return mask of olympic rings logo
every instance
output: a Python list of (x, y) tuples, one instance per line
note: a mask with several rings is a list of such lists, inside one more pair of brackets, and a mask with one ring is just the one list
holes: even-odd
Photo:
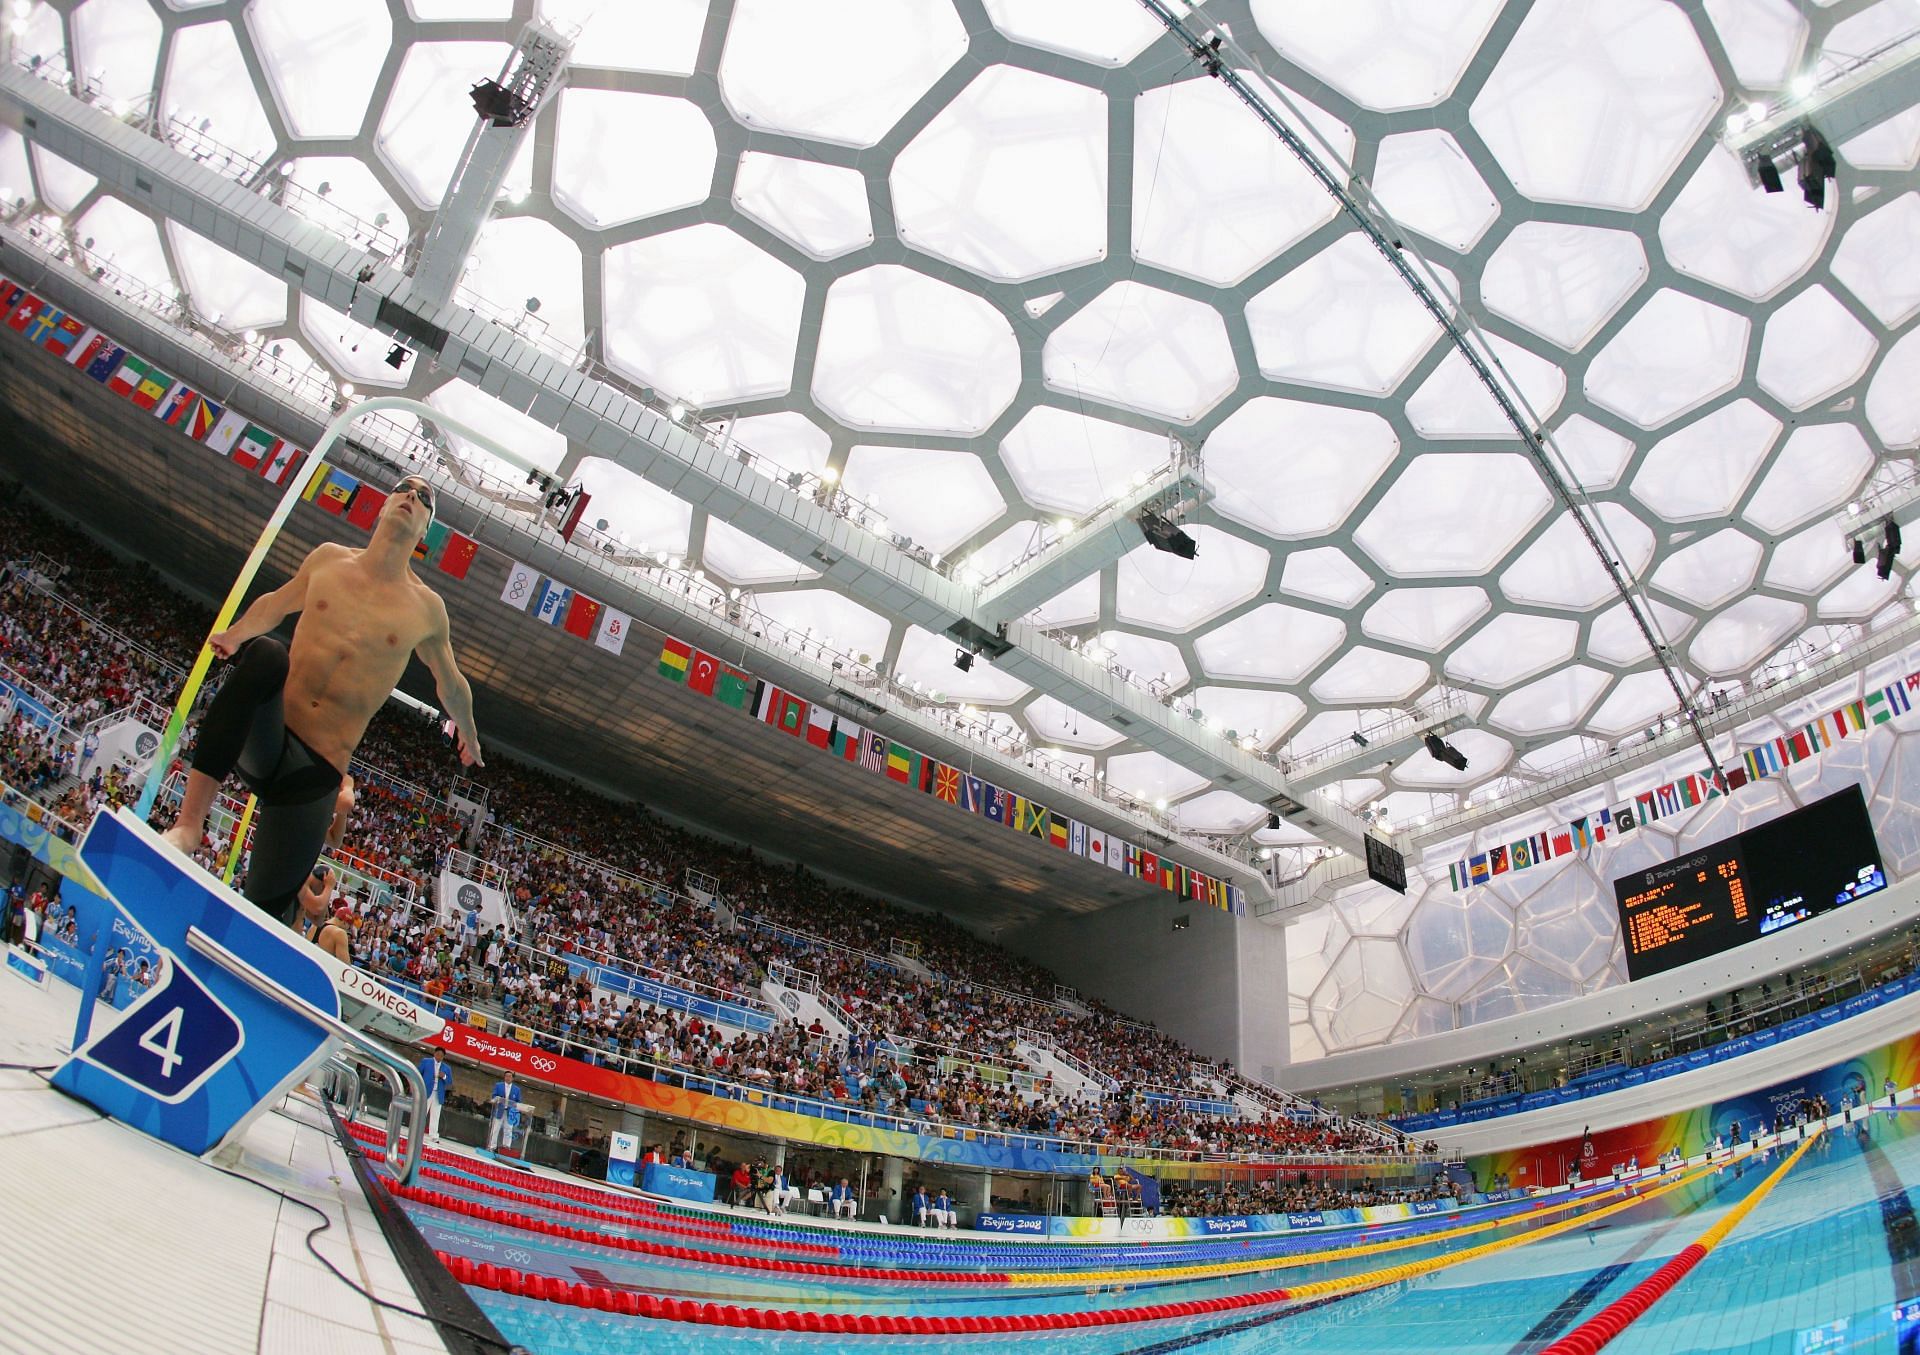
[(512, 600), (516, 602), (523, 601), (530, 587), (530, 581), (524, 576), (516, 576), (512, 581), (509, 588), (509, 593)]
[(530, 1065), (535, 1071), (548, 1072), (556, 1070), (559, 1065), (557, 1059), (536, 1055), (529, 1059)]

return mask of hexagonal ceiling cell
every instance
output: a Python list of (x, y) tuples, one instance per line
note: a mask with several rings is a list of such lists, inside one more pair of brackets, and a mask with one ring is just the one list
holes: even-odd
[(1099, 576), (1091, 575), (1042, 604), (1031, 613), (1029, 618), (1037, 625), (1048, 628), (1067, 627), (1089, 624), (1099, 620), (1101, 609)]
[(1777, 649), (1785, 639), (1805, 623), (1807, 610), (1804, 604), (1757, 594), (1740, 598), (1703, 624), (1687, 649), (1693, 663), (1710, 676), (1743, 676)]
[[(1517, 440), (1519, 436), (1495, 399), (1457, 349), (1450, 351), (1406, 402), (1406, 414), (1417, 432), (1432, 439)], [(1542, 426), (1558, 408), (1566, 392), (1567, 376), (1560, 366), (1496, 335), (1485, 339), (1486, 347), (1501, 366), (1492, 370), (1499, 387), (1516, 405), (1530, 428)]]
[(375, 230), (384, 231), (397, 239), (406, 235), (409, 228), (406, 210), (387, 190), (381, 180), (364, 161), (343, 156), (306, 156), (282, 163), (281, 170), (294, 184)]
[(608, 523), (607, 533), (634, 549), (654, 553), (666, 552), (670, 559), (686, 556), (692, 513), (691, 506), (652, 485), (630, 470), (602, 457), (584, 457), (574, 472), (574, 480), (584, 487), (590, 497), (589, 509), (596, 520), (605, 519)]
[(170, 221), (165, 228), (182, 287), (196, 313), (231, 331), (268, 328), (284, 323), (288, 313), (288, 291), (286, 283), (197, 233)]
[[(1675, 711), (1679, 704), (1665, 676), (1658, 672), (1640, 672), (1621, 677), (1606, 699), (1586, 720), (1588, 729), (1602, 737), (1617, 738), (1644, 728), (1657, 718)], [(1693, 684), (1684, 681), (1682, 689), (1690, 689)]]
[(999, 281), (1016, 282), (1101, 259), (1106, 254), (1107, 114), (1105, 98), (1097, 89), (998, 64), (981, 73), (931, 120), (895, 158), (889, 180), (899, 238), (907, 245)]
[(1580, 629), (1573, 620), (1513, 612), (1497, 614), (1447, 657), (1444, 670), (1448, 678), (1499, 692), (1572, 658)]
[(579, 30), (574, 59), (580, 65), (595, 68), (686, 75), (695, 71), (699, 46), (709, 10), (708, 0), (653, 0), (645, 6), (606, 6), (598, 0), (541, 0), (539, 11), (548, 21)]
[[(231, 26), (222, 21), (184, 27), (173, 34), (167, 55), (160, 102), (163, 117), (179, 119), (200, 130), (224, 146), (260, 164), (273, 158), (278, 144)], [(466, 111), (462, 121), (471, 125), (472, 115)]]
[[(1339, 208), (1265, 126), (1219, 82), (1201, 77), (1145, 90), (1134, 101), (1132, 229), (1134, 254), (1139, 261), (1218, 286), (1232, 285), (1331, 218)], [(1355, 142), (1350, 128), (1297, 94), (1291, 96), (1343, 162), (1351, 158)]]
[[(418, 206), (431, 209), (439, 205), (475, 121), (471, 106), (466, 100), (449, 97), (449, 93), (497, 75), (513, 48), (505, 42), (451, 41), (411, 43), (389, 90), (373, 141), (374, 149)], [(175, 40), (175, 61), (179, 60), (179, 38)]]
[(1886, 444), (1896, 446), (1911, 445), (1920, 440), (1920, 329), (1911, 330), (1887, 350), (1869, 385), (1864, 407), (1866, 416), (1873, 429)]
[[(755, 599), (756, 609), (795, 634), (816, 639), (831, 652), (843, 653), (862, 663), (877, 663), (886, 652), (893, 623), (834, 590), (823, 588), (805, 588), (762, 594)], [(958, 675), (951, 667), (951, 645), (947, 653), (948, 672)]]
[(552, 344), (570, 352), (578, 352), (586, 339), (582, 259), (578, 247), (554, 225), (534, 217), (494, 218), (483, 227), (468, 259), (465, 283), (474, 293), (495, 303), (507, 314), (530, 317), (521, 321), (523, 335), (534, 341), (543, 335)]
[[(1570, 512), (1557, 515), (1547, 528), (1499, 577), (1500, 590), (1515, 602), (1574, 610), (1588, 610), (1617, 597), (1613, 581), (1592, 544)], [(1613, 502), (1600, 502), (1585, 511), (1604, 533), (1601, 546), (1634, 577), (1652, 560), (1656, 544), (1653, 532), (1627, 509)]]
[(1331, 704), (1381, 704), (1407, 701), (1432, 682), (1432, 669), (1428, 663), (1411, 657), (1360, 646), (1349, 649), (1312, 684), (1310, 691), (1316, 700)]
[(1815, 285), (1778, 309), (1768, 322), (1756, 371), (1758, 384), (1792, 410), (1802, 410), (1841, 391), (1865, 372), (1878, 346), (1873, 334), (1824, 288)]
[(1875, 565), (1871, 563), (1853, 569), (1842, 582), (1826, 593), (1820, 600), (1818, 612), (1821, 619), (1830, 621), (1865, 620), (1875, 615), (1889, 602), (1900, 594), (1902, 583), (1898, 576), (1883, 581), (1878, 578)]
[(1911, 191), (1877, 205), (1868, 204), (1868, 209), (1847, 230), (1831, 261), (1832, 275), (1888, 328), (1898, 327), (1920, 310), (1920, 192)]
[(943, 699), (975, 703), (986, 706), (1006, 706), (1021, 700), (1031, 690), (1024, 682), (997, 670), (986, 656), (977, 657), (970, 671), (962, 672), (954, 667), (955, 646), (951, 640), (911, 625), (903, 637), (900, 655), (894, 666), (894, 676), (904, 682), (917, 683), (924, 691), (940, 693)]
[[(1595, 617), (1590, 626), (1586, 646), (1587, 657), (1619, 667), (1634, 666), (1650, 659), (1653, 655), (1639, 626), (1622, 601)], [(1642, 614), (1655, 629), (1662, 642), (1671, 645), (1682, 639), (1693, 626), (1693, 617), (1657, 599), (1644, 599), (1641, 604)]]
[(1712, 611), (1747, 589), (1752, 583), (1763, 551), (1759, 543), (1741, 532), (1728, 527), (1673, 553), (1652, 573), (1651, 584), (1680, 601), (1704, 611)]
[(1096, 751), (1107, 748), (1122, 741), (1125, 735), (1046, 695), (1036, 696), (1024, 709), (1023, 716), (1033, 731), (1037, 741)]
[(1585, 388), (1591, 399), (1644, 428), (1655, 428), (1732, 389), (1739, 379), (1749, 335), (1749, 321), (1735, 313), (1669, 288), (1656, 292), (1594, 358), (1586, 373)]
[(981, 459), (972, 453), (917, 448), (862, 445), (850, 450), (842, 480), (847, 492), (883, 513), (891, 530), (903, 534), (932, 551), (946, 555), (992, 522), (1004, 511), (1005, 505)]
[(1298, 723), (1307, 708), (1299, 698), (1289, 693), (1266, 689), (1202, 686), (1191, 694), (1196, 709), (1202, 712), (1210, 724), (1219, 723), (1223, 734), (1230, 734), (1242, 742), (1251, 738), (1257, 748), (1268, 749)]
[(1531, 6), (1470, 108), (1470, 120), (1520, 192), (1534, 199), (1637, 211), (1645, 208), (1715, 113), (1722, 97), (1718, 82), (1690, 24), (1678, 10), (1654, 0), (1630, 0), (1598, 7), (1575, 0), (1549, 0)]
[(1041, 363), (1049, 388), (1186, 423), (1197, 420), (1233, 390), (1239, 375), (1221, 315), (1204, 303), (1131, 281), (1118, 281), (1061, 324), (1045, 342)]
[(1348, 627), (1337, 618), (1270, 602), (1212, 630), (1194, 641), (1194, 651), (1208, 677), (1288, 684), (1297, 682), (1332, 654), (1346, 636)]
[(1662, 439), (1650, 449), (1630, 485), (1631, 492), (1642, 503), (1672, 523), (1728, 516), (1781, 433), (1781, 421), (1751, 400), (1742, 398), (1715, 410)]
[(1473, 890), (1451, 893), (1431, 891), (1410, 919), (1405, 936), (1408, 957), (1420, 987), (1436, 999), (1451, 1002), (1464, 994), (1510, 952), (1515, 932), (1512, 914), (1487, 890)]
[(1290, 552), (1286, 557), (1281, 580), (1282, 591), (1344, 609), (1354, 606), (1374, 588), (1373, 580), (1339, 548), (1329, 546), (1311, 550)]
[(1204, 443), (1207, 473), (1216, 490), (1215, 511), (1281, 539), (1325, 536), (1343, 523), (1398, 453), (1399, 441), (1388, 422), (1377, 413), (1259, 395), (1241, 405), (1217, 425)]
[(76, 76), (83, 86), (93, 84), (109, 101), (136, 100), (151, 91), (162, 37), (161, 23), (145, 0), (86, 0), (70, 13), (73, 41), (72, 55)]
[(1470, 625), (1488, 612), (1492, 605), (1487, 593), (1477, 586), (1391, 589), (1370, 607), (1360, 622), (1362, 631), (1372, 638), (1428, 653), (1441, 652)]
[(1081, 516), (1124, 492), (1139, 477), (1151, 474), (1169, 463), (1171, 442), (1163, 435), (1051, 406), (1037, 406), (1026, 413), (1000, 443), (1000, 458), (1026, 500), (1037, 508)]
[(1188, 683), (1190, 676), (1184, 660), (1178, 648), (1169, 642), (1142, 636), (1125, 631), (1108, 630), (1101, 633), (1099, 641), (1102, 648), (1125, 668), (1166, 690), (1179, 690)]
[(73, 224), (74, 235), (94, 258), (110, 262), (116, 268), (132, 278), (162, 282), (171, 276), (154, 219), (115, 197), (102, 195)]
[[(687, 100), (652, 94), (585, 88), (567, 88), (559, 95), (552, 169), (554, 203), (585, 227), (603, 229), (701, 203), (712, 190), (717, 159), (715, 130), (699, 107)], [(645, 173), (608, 173), (608, 166), (630, 159), (635, 144), (646, 146)]]
[(1788, 0), (1705, 0), (1703, 8), (1713, 25), (1739, 83), (1752, 89), (1783, 87), (1797, 68), (1804, 52), (1808, 28), (1807, 21)]
[(1142, 752), (1109, 756), (1105, 764), (1108, 784), (1145, 801), (1176, 800), (1206, 789), (1210, 784), (1207, 778), (1175, 763), (1158, 753)]
[(365, 326), (308, 296), (301, 296), (298, 308), (299, 332), (311, 350), (334, 372), (358, 386), (399, 389), (407, 385), (407, 378), (384, 361), (392, 345), (391, 337)]
[(1350, 942), (1329, 967), (1328, 976), (1313, 997), (1314, 1018), (1330, 1047), (1350, 1049), (1380, 1042), (1392, 1033), (1413, 993), (1413, 982), (1397, 942), (1378, 938), (1358, 938)]
[[(36, 144), (29, 148), (30, 172), (37, 185), (37, 197), (57, 213), (71, 213), (98, 185), (98, 180), (64, 159), (46, 151)], [(16, 186), (16, 193), (22, 193), (26, 185)]]
[(1410, 462), (1355, 532), (1353, 541), (1387, 571), (1403, 578), (1485, 575), (1551, 507), (1552, 497), (1525, 456), (1508, 453), (1423, 454)]
[(1570, 351), (1579, 351), (1648, 278), (1650, 270), (1641, 240), (1630, 232), (1564, 223), (1533, 221), (1519, 224), (1488, 258), (1481, 277), (1481, 299), (1486, 308)]
[(1562, 472), (1584, 489), (1595, 492), (1611, 489), (1619, 480), (1636, 449), (1633, 440), (1582, 415), (1573, 415), (1550, 433), (1552, 449), (1557, 452)]
[(983, 0), (987, 16), (998, 30), (1016, 42), (1108, 67), (1125, 66), (1167, 31), (1154, 16), (1130, 0)]
[(1382, 205), (1395, 220), (1458, 254), (1475, 245), (1499, 215), (1499, 202), (1450, 133), (1438, 128), (1387, 136), (1378, 143), (1372, 186)]
[(716, 518), (709, 518), (699, 559), (708, 571), (732, 584), (749, 587), (809, 580), (818, 577), (818, 572), (770, 546)]
[(730, 112), (747, 127), (859, 147), (877, 144), (968, 50), (967, 32), (947, 0), (736, 0), (719, 69), (720, 90)]
[(1197, 544), (1196, 558), (1189, 561), (1142, 544), (1123, 557), (1118, 567), (1117, 617), (1122, 621), (1175, 630), (1188, 630), (1257, 595), (1264, 585), (1270, 561), (1267, 551), (1217, 528), (1193, 524), (1185, 529)]
[(819, 261), (827, 261), (872, 243), (874, 234), (865, 180), (858, 170), (749, 150), (741, 154), (734, 179), (733, 203), (740, 211)]
[(1186, 830), (1199, 833), (1242, 833), (1265, 820), (1268, 810), (1229, 791), (1216, 790), (1183, 801), (1172, 807), (1173, 818)]
[(1765, 583), (1770, 587), (1787, 591), (1810, 594), (1820, 592), (1840, 577), (1850, 564), (1850, 558), (1829, 524), (1816, 523), (1774, 546), (1765, 576)]
[(1807, 269), (1818, 256), (1835, 219), (1833, 213), (1809, 212), (1796, 194), (1770, 194), (1754, 191), (1737, 156), (1716, 144), (1659, 222), (1659, 239), (1669, 262), (1680, 271), (1754, 300), (1767, 298)]
[(785, 470), (819, 473), (827, 466), (831, 452), (831, 440), (828, 434), (803, 415), (793, 410), (738, 418), (726, 425), (727, 436), (733, 441)]
[(1514, 690), (1496, 703), (1489, 717), (1492, 724), (1501, 730), (1524, 737), (1533, 737), (1576, 728), (1612, 680), (1609, 675), (1581, 664), (1575, 664)]
[[(1440, 326), (1363, 235), (1349, 232), (1246, 302), (1246, 317), (1261, 372), (1270, 378), (1364, 394), (1382, 395), (1397, 387), (1441, 334)], [(1436, 268), (1449, 295), (1456, 290), (1452, 274)]]
[(1780, 536), (1839, 507), (1859, 489), (1874, 466), (1875, 457), (1856, 425), (1842, 422), (1800, 425), (1789, 435), (1743, 512), (1746, 519), (1770, 535)]
[(974, 434), (984, 431), (1010, 403), (1020, 382), (1020, 355), (1008, 320), (984, 299), (899, 265), (876, 265), (836, 279), (828, 292), (811, 389), (823, 410), (854, 428)]
[(1364, 106), (1383, 112), (1429, 107), (1445, 98), (1453, 89), (1500, 8), (1499, 0), (1468, 0), (1439, 12), (1414, 0), (1358, 0), (1341, 4), (1298, 4), (1283, 0), (1253, 0), (1252, 14), (1263, 36), (1288, 58)]
[(791, 389), (805, 292), (804, 280), (794, 270), (721, 225), (701, 224), (613, 247), (603, 253), (604, 319), (602, 338), (607, 361), (616, 370), (698, 407), (784, 393)]
[(376, 84), (392, 46), (392, 24), (383, 0), (339, 0), (319, 6), (304, 0), (257, 0), (246, 9), (245, 19), (262, 66), (292, 135), (305, 138), (346, 138), (359, 132)]
[[(543, 471), (556, 472), (567, 452), (566, 438), (463, 381), (449, 380), (426, 398), (428, 403), (465, 422), (502, 444), (512, 448)], [(522, 485), (525, 473), (457, 434), (448, 433), (449, 442), (462, 458), (473, 462), (508, 486)]]
[(1400, 787), (1417, 790), (1460, 790), (1474, 786), (1497, 774), (1513, 760), (1513, 744), (1489, 731), (1470, 727), (1449, 735), (1447, 741), (1468, 759), (1468, 768), (1461, 771), (1422, 753), (1406, 758), (1392, 769), (1392, 779)]

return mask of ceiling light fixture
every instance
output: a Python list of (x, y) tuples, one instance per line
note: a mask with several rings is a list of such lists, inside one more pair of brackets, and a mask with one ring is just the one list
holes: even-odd
[(1433, 732), (1428, 732), (1423, 737), (1423, 743), (1426, 750), (1433, 758), (1459, 771), (1468, 770), (1468, 759), (1452, 745)]
[(1197, 556), (1197, 544), (1193, 538), (1164, 516), (1146, 509), (1135, 519), (1148, 544), (1157, 550), (1191, 560)]
[(1889, 517), (1883, 521), (1882, 541), (1876, 553), (1876, 574), (1881, 581), (1888, 581), (1891, 577), (1894, 563), (1902, 547), (1902, 540), (1899, 526)]

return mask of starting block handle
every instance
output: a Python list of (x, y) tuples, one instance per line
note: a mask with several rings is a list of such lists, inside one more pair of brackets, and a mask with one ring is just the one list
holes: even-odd
[(386, 1166), (402, 1184), (414, 1185), (424, 1144), (425, 1086), (418, 1069), (383, 1046), (293, 992), (236, 955), (195, 926), (187, 928), (187, 947), (269, 998), (293, 1010), (357, 1052), (382, 1071), (397, 1090), (389, 1109), (389, 1137), (392, 1141), (392, 1117), (404, 1112), (406, 1141), (396, 1170), (396, 1161), (390, 1154)]

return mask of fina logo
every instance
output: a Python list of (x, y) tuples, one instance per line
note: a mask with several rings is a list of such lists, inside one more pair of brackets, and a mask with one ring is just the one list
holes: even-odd
[(471, 883), (462, 883), (457, 892), (456, 897), (460, 907), (469, 909), (478, 907), (482, 901), (482, 895), (479, 887)]
[(134, 751), (137, 757), (143, 761), (153, 757), (159, 746), (159, 737), (149, 730), (142, 730), (136, 737), (134, 743)]

